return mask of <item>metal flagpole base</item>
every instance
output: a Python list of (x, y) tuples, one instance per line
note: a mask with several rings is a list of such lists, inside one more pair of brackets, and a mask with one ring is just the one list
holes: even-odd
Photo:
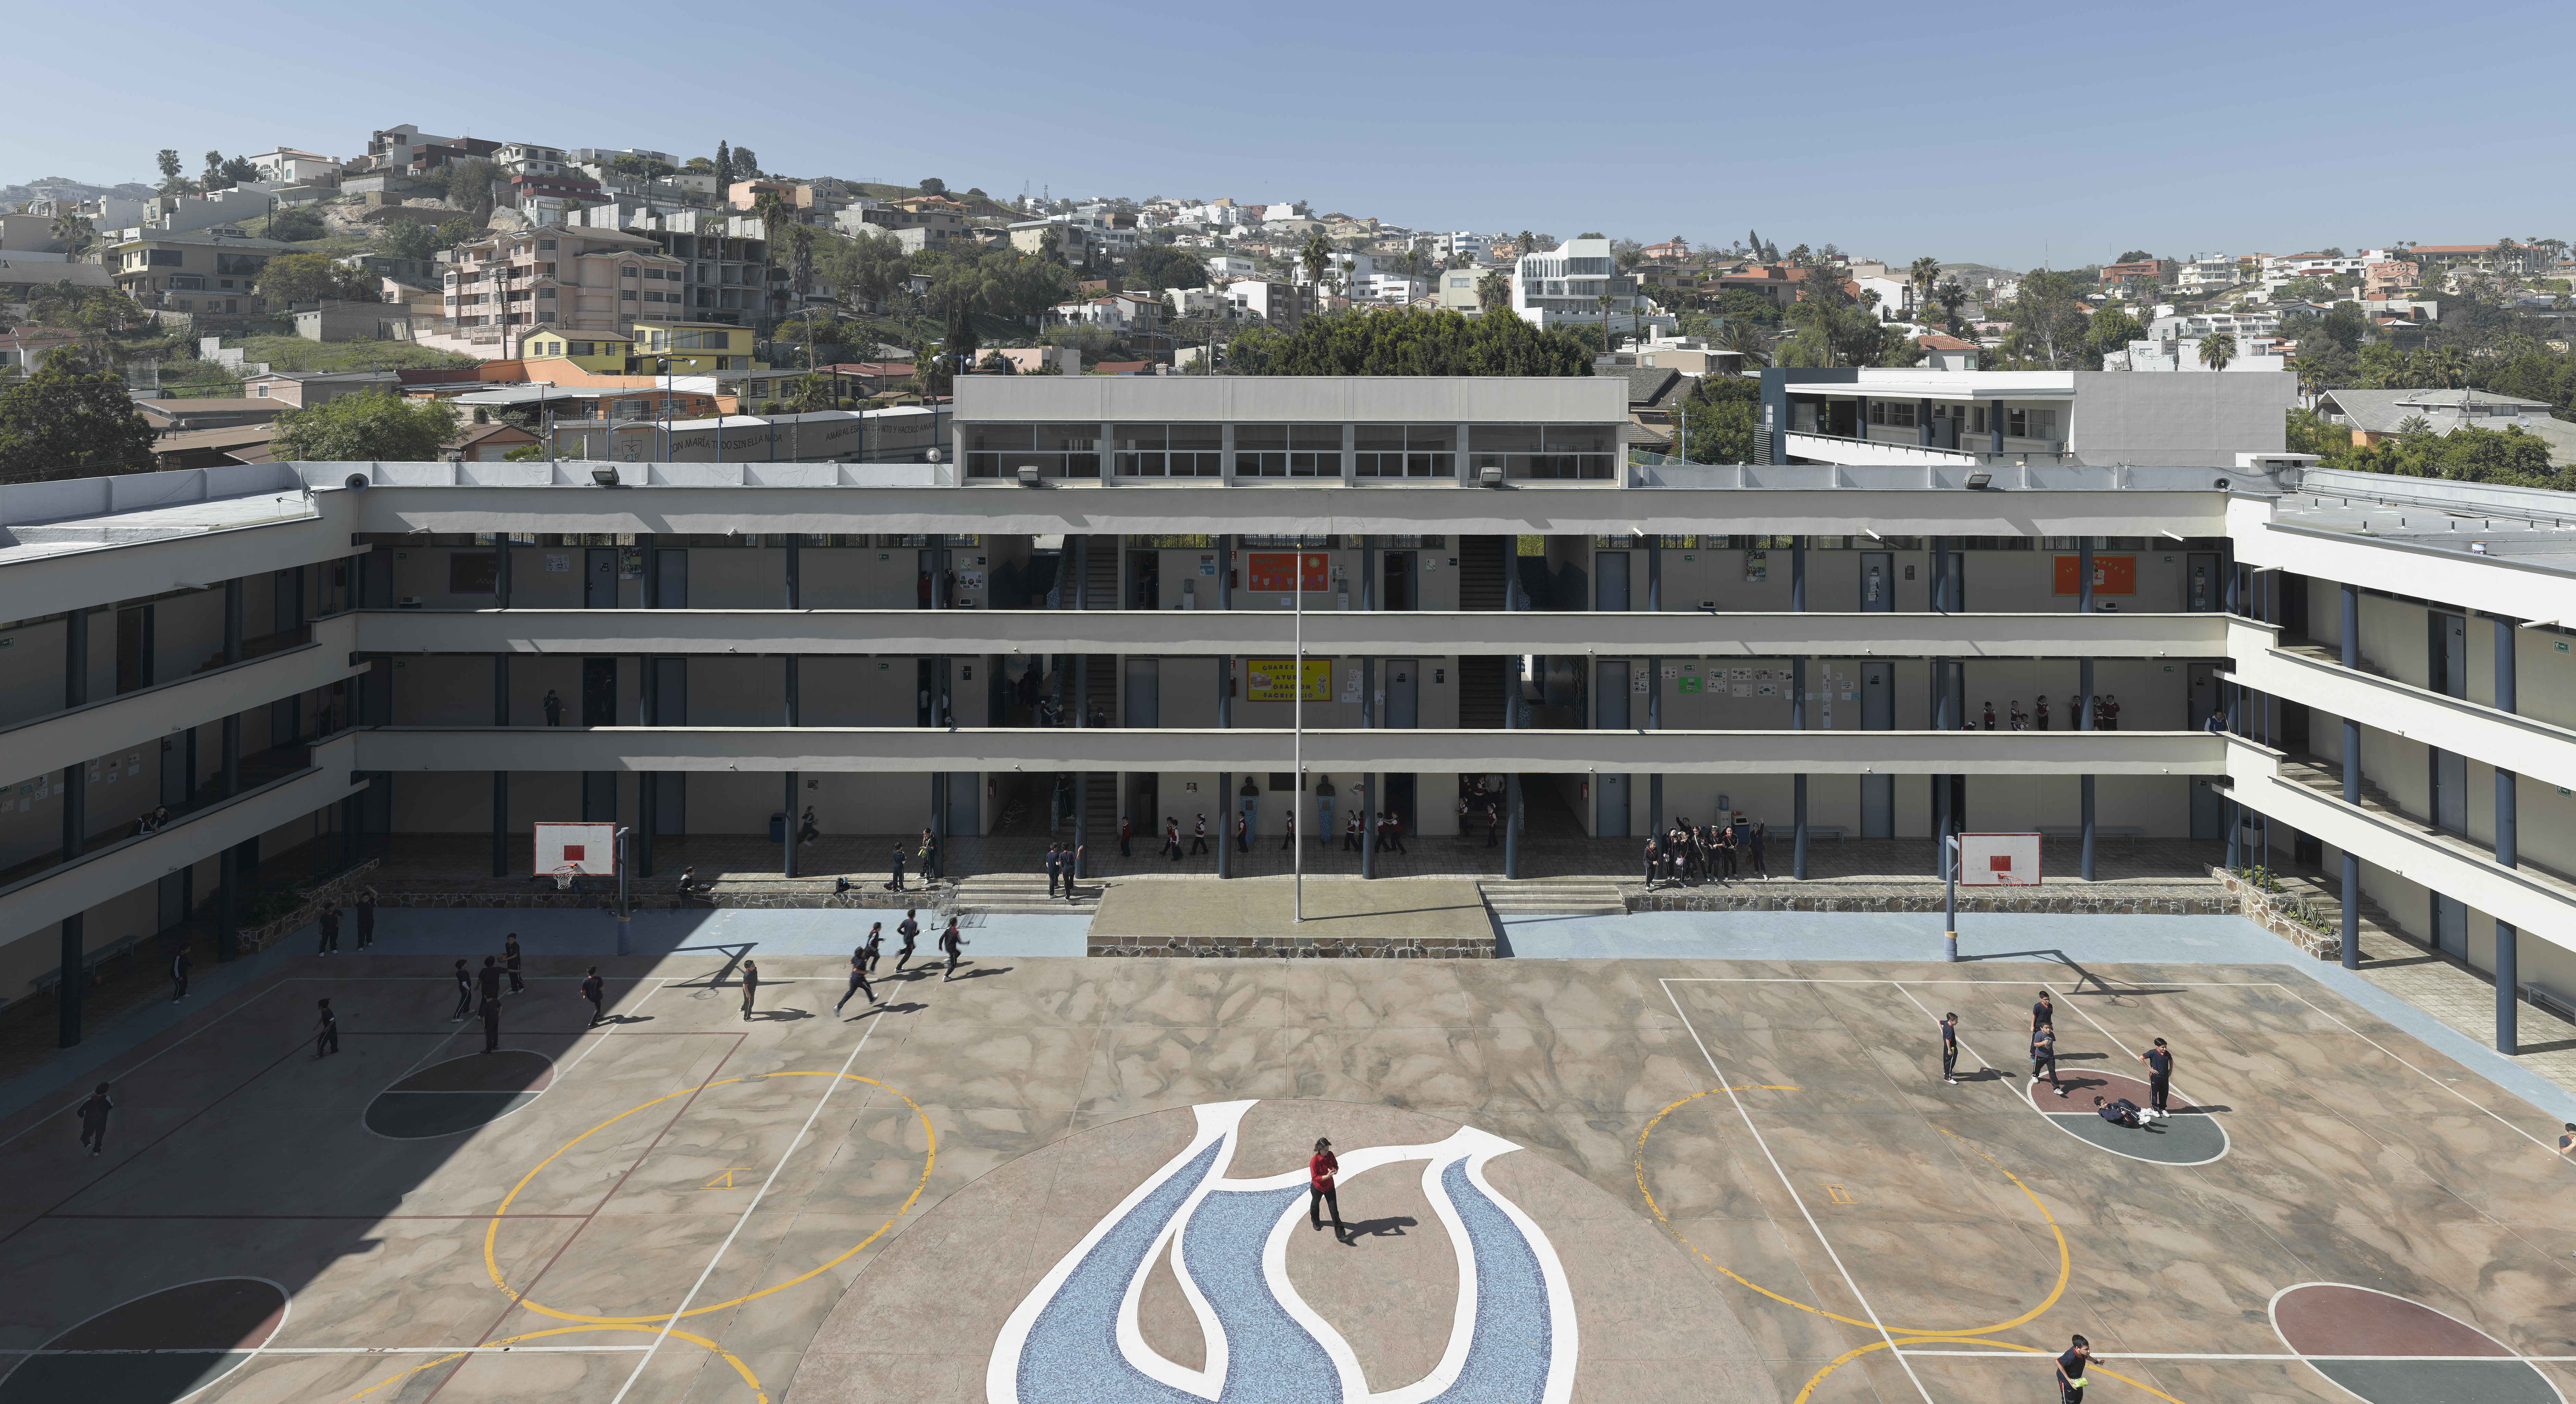
[(1946, 941), (1946, 960), (1950, 963), (1957, 963), (1959, 959), (1958, 936), (1954, 929), (1945, 933)]

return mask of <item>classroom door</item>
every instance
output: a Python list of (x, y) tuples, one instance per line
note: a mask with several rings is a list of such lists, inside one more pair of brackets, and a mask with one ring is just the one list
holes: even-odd
[[(1863, 730), (1893, 730), (1893, 681), (1891, 665), (1879, 662), (1859, 665), (1861, 724)], [(1893, 838), (1893, 775), (1865, 775), (1860, 778), (1861, 838)]]
[(1631, 664), (1625, 660), (1600, 660), (1597, 664), (1594, 692), (1596, 707), (1596, 729), (1626, 730), (1631, 727)]
[[(2437, 612), (2430, 616), (2431, 636), (2430, 678), (2435, 691), (2453, 698), (2466, 697), (2467, 649), (2464, 616)], [(2438, 828), (2465, 837), (2468, 796), (2466, 757), (2458, 753), (2434, 747), (2430, 752), (2434, 820)]]
[(688, 608), (688, 551), (684, 549), (660, 549), (655, 552), (656, 562), (657, 607), (668, 609)]
[(1629, 553), (1623, 551), (1597, 552), (1594, 558), (1596, 581), (1596, 609), (1605, 612), (1624, 612), (1629, 610)]
[(1149, 728), (1158, 726), (1159, 659), (1131, 657), (1125, 660), (1125, 676), (1124, 699), (1125, 726)]
[(1859, 588), (1862, 612), (1892, 612), (1894, 576), (1893, 554), (1886, 552), (1863, 552), (1858, 555), (1860, 573)]
[(1379, 608), (1390, 611), (1413, 611), (1419, 608), (1416, 577), (1417, 557), (1414, 551), (1391, 551), (1386, 553), (1383, 566), (1382, 594)]
[(1418, 684), (1419, 661), (1415, 659), (1387, 659), (1384, 664), (1387, 676), (1385, 726), (1397, 729), (1413, 729), (1418, 727)]
[(2224, 706), (2224, 695), (2218, 675), (2218, 665), (2207, 663), (2188, 664), (2186, 723), (2193, 728), (2204, 728), (2212, 713)]
[(1630, 777), (1623, 773), (1597, 775), (1597, 803), (1596, 836), (1605, 838), (1630, 836)]
[(585, 566), (585, 608), (613, 609), (618, 606), (617, 548), (587, 548)]
[(2224, 806), (2226, 795), (2223, 780), (2213, 776), (2195, 776), (2192, 783), (2190, 818), (2190, 837), (2196, 841), (2215, 841), (2224, 838)]

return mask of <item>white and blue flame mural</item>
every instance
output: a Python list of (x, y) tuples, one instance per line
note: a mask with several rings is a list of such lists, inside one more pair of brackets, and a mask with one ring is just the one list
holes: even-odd
[[(1519, 1146), (1468, 1127), (1435, 1144), (1362, 1148), (1338, 1155), (1343, 1185), (1383, 1167), (1419, 1161), (1421, 1187), (1446, 1229), (1457, 1260), (1458, 1299), (1449, 1339), (1437, 1365), (1420, 1381), (1372, 1393), (1349, 1342), (1300, 1297), (1286, 1274), (1286, 1245), (1308, 1210), (1304, 1169), (1258, 1179), (1224, 1178), (1249, 1101), (1199, 1105), (1194, 1140), (1135, 1189), (1048, 1272), (1011, 1314), (997, 1340), (986, 1374), (988, 1404), (1564, 1404), (1570, 1394), (1577, 1358), (1577, 1328), (1565, 1271), (1545, 1236), (1526, 1213), (1487, 1184), (1483, 1166)], [(1154, 1351), (1139, 1330), (1139, 1301), (1149, 1271), (1169, 1243), (1180, 1287), (1206, 1339), (1205, 1368), (1188, 1368)]]

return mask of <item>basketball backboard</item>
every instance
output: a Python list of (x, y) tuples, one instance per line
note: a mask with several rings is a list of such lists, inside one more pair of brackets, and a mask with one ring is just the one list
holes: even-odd
[(1956, 881), (1965, 886), (2036, 886), (2042, 883), (2039, 833), (1963, 833), (1958, 836), (1960, 862)]
[(614, 876), (616, 872), (615, 823), (603, 822), (541, 822), (535, 823), (534, 876), (551, 877), (572, 874), (587, 876)]

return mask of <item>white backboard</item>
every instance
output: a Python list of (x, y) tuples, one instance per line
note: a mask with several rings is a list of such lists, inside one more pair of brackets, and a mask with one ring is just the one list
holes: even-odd
[(2042, 882), (2040, 834), (2034, 833), (1963, 833), (1958, 836), (1960, 859), (1957, 881), (1964, 886), (2037, 886)]
[(539, 822), (535, 824), (534, 875), (541, 877), (570, 873), (599, 876), (614, 876), (616, 872), (615, 824), (604, 822)]

